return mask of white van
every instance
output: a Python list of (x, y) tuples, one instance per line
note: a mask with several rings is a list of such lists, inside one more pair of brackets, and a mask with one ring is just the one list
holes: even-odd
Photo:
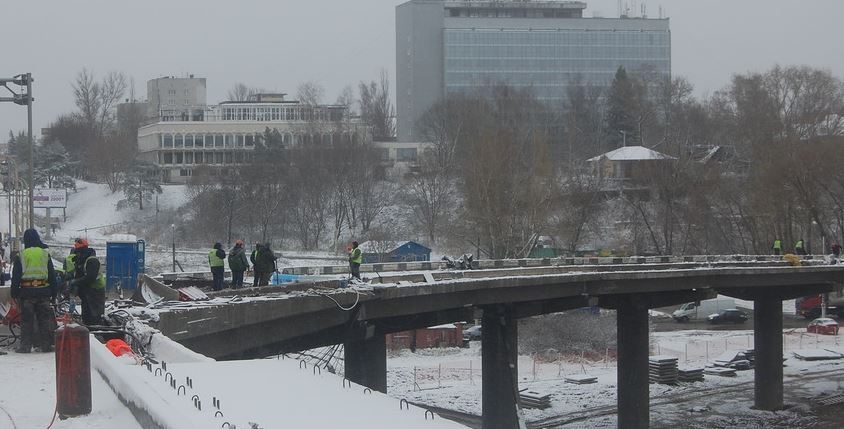
[(730, 298), (714, 298), (716, 299), (705, 300), (698, 303), (692, 302), (684, 304), (677, 310), (672, 313), (673, 320), (680, 322), (686, 322), (692, 320), (705, 319), (708, 315), (718, 313), (720, 310), (736, 308), (734, 299)]

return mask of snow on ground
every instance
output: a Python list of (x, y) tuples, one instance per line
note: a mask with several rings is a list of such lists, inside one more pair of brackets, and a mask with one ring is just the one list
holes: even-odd
[[(46, 428), (52, 417), (56, 401), (55, 382), (55, 359), (53, 353), (11, 354), (0, 355), (0, 428)], [(53, 429), (141, 429), (129, 410), (123, 406), (112, 391), (98, 374), (92, 372), (92, 395), (93, 411), (91, 415), (64, 420), (56, 419)]]
[[(147, 210), (143, 212), (134, 207), (121, 210), (117, 210), (118, 202), (125, 198), (122, 192), (112, 193), (107, 185), (81, 181), (77, 181), (77, 192), (70, 192), (68, 196), (67, 219), (57, 231), (55, 240), (68, 242), (74, 238), (86, 235), (85, 228), (94, 228), (123, 222), (148, 211), (154, 217), (154, 210)], [(158, 205), (160, 209), (174, 209), (184, 205), (187, 201), (186, 187), (182, 185), (162, 185), (163, 194), (158, 195)], [(110, 232), (109, 228), (87, 229), (87, 237), (93, 241), (104, 241)], [(61, 216), (61, 209), (53, 210), (53, 216)], [(148, 204), (154, 207), (154, 200)], [(41, 210), (38, 214), (43, 215)]]
[[(394, 395), (419, 403), (480, 415), (481, 411), (481, 352), (479, 342), (472, 342), (469, 349), (440, 349), (393, 352), (388, 361), (388, 390)], [(579, 356), (569, 356), (562, 360), (551, 360), (523, 355), (518, 358), (520, 387), (550, 394), (552, 398), (552, 408), (545, 410), (525, 410), (527, 421), (533, 421), (604, 406), (614, 406), (616, 399), (616, 362), (607, 356), (590, 359)], [(703, 367), (727, 350), (744, 350), (753, 347), (752, 331), (673, 331), (652, 334), (652, 354), (678, 356), (680, 367)], [(844, 331), (838, 336), (807, 334), (804, 329), (784, 330), (784, 353), (787, 358), (785, 371), (786, 382), (820, 371), (836, 370), (844, 382), (843, 361), (804, 362), (794, 358), (791, 351), (824, 348), (844, 352)], [(748, 384), (752, 394), (753, 371), (741, 371), (733, 378), (706, 376), (705, 382), (672, 386), (654, 384), (650, 386), (652, 402), (669, 395), (685, 395), (704, 389), (715, 389), (713, 395), (718, 396), (718, 391)], [(800, 383), (803, 396), (816, 396), (824, 392), (840, 390), (841, 383), (825, 383), (826, 378)], [(752, 395), (751, 399), (731, 402), (725, 399), (713, 406), (713, 415), (727, 415), (727, 410), (751, 413)], [(589, 385), (576, 385), (564, 383), (564, 376), (586, 374), (597, 377), (598, 383)], [(686, 415), (686, 408), (668, 408), (661, 417), (652, 421), (684, 421), (676, 416)], [(588, 424), (565, 427), (615, 427), (614, 416), (592, 421)], [(710, 399), (702, 399), (689, 405), (710, 404)]]

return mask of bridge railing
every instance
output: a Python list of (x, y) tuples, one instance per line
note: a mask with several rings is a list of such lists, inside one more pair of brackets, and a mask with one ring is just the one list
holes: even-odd
[[(683, 256), (641, 256), (619, 257), (570, 257), (525, 259), (479, 260), (473, 262), (473, 269), (485, 269), (531, 267), (594, 265), (620, 265), (717, 262), (761, 262), (784, 261), (783, 256), (779, 255), (685, 255)], [(420, 262), (396, 262), (365, 264), (361, 265), (361, 272), (366, 273), (401, 272), (406, 271), (431, 271), (445, 268), (445, 263), (441, 261), (424, 261)], [(286, 274), (303, 275), (328, 275), (349, 274), (349, 265), (333, 265), (331, 266), (310, 266), (288, 267), (283, 268), (282, 272)], [(805, 255), (800, 258), (807, 261), (816, 260), (823, 260), (824, 255)]]

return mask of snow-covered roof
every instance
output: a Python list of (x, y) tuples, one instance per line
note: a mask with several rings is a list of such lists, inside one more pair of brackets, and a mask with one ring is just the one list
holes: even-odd
[(359, 247), (363, 253), (388, 253), (410, 242), (408, 241), (367, 241), (359, 245)]
[(657, 160), (664, 160), (677, 159), (675, 158), (641, 146), (626, 146), (587, 160), (590, 162), (596, 162), (605, 158), (611, 161), (634, 161)]
[(367, 241), (359, 245), (359, 247), (363, 253), (390, 253), (410, 243), (429, 250), (428, 248), (412, 241), (374, 241)]

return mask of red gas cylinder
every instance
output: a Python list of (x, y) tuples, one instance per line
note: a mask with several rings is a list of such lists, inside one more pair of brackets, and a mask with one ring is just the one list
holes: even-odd
[(92, 409), (91, 376), (89, 330), (83, 326), (71, 322), (58, 328), (55, 335), (56, 344), (55, 348), (57, 383), (57, 412), (62, 417), (85, 415), (90, 413)]

